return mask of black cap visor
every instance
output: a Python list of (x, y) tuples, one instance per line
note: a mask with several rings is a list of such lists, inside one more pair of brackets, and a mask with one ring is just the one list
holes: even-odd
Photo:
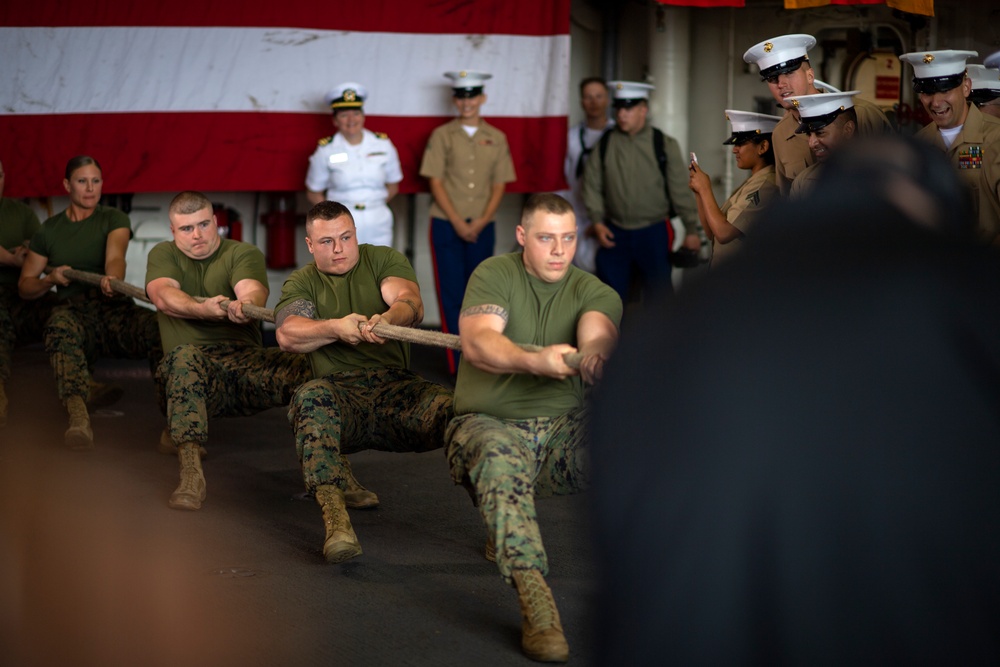
[(760, 71), (761, 80), (766, 82), (782, 74), (787, 74), (798, 70), (803, 62), (808, 62), (808, 56), (801, 57), (778, 63), (765, 69)]
[(723, 145), (739, 145), (757, 138), (770, 138), (771, 134), (770, 132), (764, 133), (758, 130), (754, 130), (752, 131), (747, 131), (733, 132), (729, 138), (723, 142)]
[(939, 77), (917, 78), (912, 79), (914, 91), (920, 94), (926, 94), (931, 95), (936, 93), (947, 92), (961, 85), (965, 77), (965, 72), (957, 74)]
[(476, 97), (483, 93), (483, 86), (477, 86), (475, 87), (457, 87), (453, 88), (453, 97), (455, 98), (464, 99)]
[(977, 105), (977, 106), (1000, 98), (1000, 89), (995, 90), (989, 89), (976, 89), (971, 91), (968, 99)]
[(624, 108), (631, 108), (642, 102), (646, 102), (645, 98), (617, 98), (613, 100), (613, 106), (615, 109)]
[(825, 127), (834, 121), (837, 117), (847, 109), (838, 109), (834, 111), (824, 115), (807, 118), (801, 118), (801, 122), (799, 126), (795, 131), (796, 134), (805, 134), (817, 131)]

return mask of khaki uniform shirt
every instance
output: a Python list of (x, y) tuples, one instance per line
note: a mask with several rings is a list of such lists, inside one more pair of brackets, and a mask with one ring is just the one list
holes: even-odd
[[(463, 128), (460, 119), (455, 119), (434, 130), (427, 144), (420, 168), (420, 176), (441, 179), (445, 190), (459, 216), (464, 219), (477, 218), (483, 214), (492, 194), (492, 185), (512, 182), (517, 179), (506, 138), (503, 132), (481, 120), (477, 130), (470, 138)], [(433, 217), (448, 219), (443, 209), (434, 200), (430, 212)]]
[[(795, 134), (800, 123), (789, 109), (773, 130), (772, 138), (776, 164), (777, 183), (783, 195), (789, 195), (791, 183), (801, 171), (815, 162), (808, 145), (808, 138), (806, 134)], [(858, 122), (858, 136), (886, 134), (892, 131), (892, 127), (885, 115), (877, 105), (864, 99), (855, 97), (854, 101)]]
[[(740, 186), (733, 193), (720, 209), (727, 221), (739, 230), (743, 236), (747, 236), (756, 223), (760, 213), (779, 194), (775, 181), (775, 170), (772, 165), (768, 165), (752, 175)], [(711, 266), (715, 266), (737, 252), (742, 244), (742, 237), (738, 237), (724, 244), (714, 239)]]
[(667, 159), (667, 180), (666, 187), (655, 155), (652, 126), (648, 124), (632, 137), (616, 128), (610, 131), (605, 159), (601, 158), (599, 145), (595, 147), (586, 164), (583, 186), (583, 200), (593, 222), (608, 220), (625, 229), (639, 229), (660, 223), (667, 218), (672, 204), (675, 212), (680, 216), (688, 234), (696, 234), (699, 227), (696, 201), (688, 186), (688, 163), (682, 159), (678, 142), (672, 137), (664, 135), (664, 147)]
[(1000, 120), (984, 114), (974, 105), (970, 105), (968, 115), (960, 132), (949, 149), (946, 149), (940, 132), (934, 123), (928, 124), (915, 135), (944, 151), (966, 185), (970, 189), (977, 219), (977, 236), (985, 244), (992, 243), (1000, 232)]
[(800, 172), (790, 186), (789, 197), (794, 198), (802, 198), (809, 192), (815, 188), (816, 184), (821, 178), (821, 163), (813, 163)]

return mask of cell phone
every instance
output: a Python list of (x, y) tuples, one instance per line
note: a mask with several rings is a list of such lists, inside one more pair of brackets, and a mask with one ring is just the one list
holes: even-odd
[(699, 164), (696, 154), (694, 151), (690, 152), (690, 160), (692, 164), (697, 165)]

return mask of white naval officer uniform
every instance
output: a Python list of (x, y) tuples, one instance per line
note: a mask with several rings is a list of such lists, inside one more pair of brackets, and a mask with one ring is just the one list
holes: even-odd
[(305, 186), (312, 192), (325, 192), (326, 199), (342, 203), (350, 209), (356, 223), (358, 243), (392, 246), (394, 225), (392, 212), (386, 201), (388, 194), (386, 184), (399, 183), (403, 178), (397, 150), (387, 136), (364, 129), (362, 140), (358, 145), (352, 145), (339, 133), (320, 140), (317, 148), (310, 158)]

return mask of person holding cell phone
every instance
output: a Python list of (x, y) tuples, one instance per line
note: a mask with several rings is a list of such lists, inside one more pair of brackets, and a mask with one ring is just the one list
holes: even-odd
[(689, 186), (695, 195), (699, 218), (708, 238), (713, 242), (712, 267), (737, 250), (762, 211), (779, 192), (776, 182), (775, 161), (771, 138), (773, 129), (782, 118), (764, 114), (733, 110), (725, 110), (732, 129), (732, 135), (722, 143), (730, 145), (738, 167), (750, 171), (750, 176), (738, 187), (721, 207), (717, 204), (709, 175), (700, 168), (695, 153), (691, 152)]

